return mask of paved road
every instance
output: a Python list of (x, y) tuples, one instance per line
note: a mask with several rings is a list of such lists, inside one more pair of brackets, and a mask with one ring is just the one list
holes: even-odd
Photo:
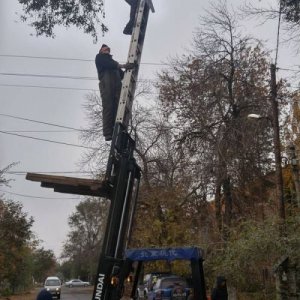
[(93, 291), (93, 287), (71, 287), (73, 288), (62, 287), (61, 296), (61, 300), (91, 300)]

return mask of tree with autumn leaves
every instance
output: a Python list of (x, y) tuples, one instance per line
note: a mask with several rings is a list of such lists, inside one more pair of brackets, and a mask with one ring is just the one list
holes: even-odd
[(63, 251), (61, 257), (63, 260), (60, 270), (63, 274), (65, 278), (80, 278), (87, 281), (92, 281), (94, 274), (96, 274), (98, 263), (98, 259), (103, 239), (103, 235), (106, 223), (109, 203), (106, 199), (88, 198), (82, 201), (76, 206), (76, 210), (69, 218), (70, 231), (64, 244)]
[[(25, 213), (22, 206), (19, 202), (4, 199), (2, 195), (0, 199), (0, 295), (6, 295), (25, 290), (32, 287), (35, 281), (39, 282), (43, 282), (46, 276), (55, 270), (56, 264), (56, 260), (53, 252), (40, 247), (39, 242), (35, 237), (31, 229), (33, 224), (34, 220)], [(8, 167), (0, 171), (0, 184), (7, 184), (5, 177), (5, 172), (10, 168)]]

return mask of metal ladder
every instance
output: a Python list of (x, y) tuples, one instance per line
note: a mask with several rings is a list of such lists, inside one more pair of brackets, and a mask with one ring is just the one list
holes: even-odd
[(149, 13), (149, 9), (154, 13), (154, 8), (151, 0), (141, 0), (138, 7), (137, 11), (136, 20), (131, 39), (129, 53), (127, 62), (136, 64), (136, 68), (127, 71), (124, 76), (119, 104), (117, 113), (116, 122), (120, 122), (126, 129), (128, 126), (128, 124), (131, 117), (132, 107), (136, 86), (138, 75), (139, 67), (143, 48)]

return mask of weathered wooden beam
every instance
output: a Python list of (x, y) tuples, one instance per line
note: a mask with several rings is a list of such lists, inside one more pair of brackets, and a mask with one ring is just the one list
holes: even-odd
[(53, 188), (55, 192), (77, 194), (77, 195), (94, 196), (110, 198), (109, 197), (111, 189), (107, 182), (99, 180), (82, 178), (69, 177), (53, 175), (42, 174), (36, 173), (27, 173), (26, 178), (28, 180), (39, 182), (41, 182), (41, 186), (48, 188)]

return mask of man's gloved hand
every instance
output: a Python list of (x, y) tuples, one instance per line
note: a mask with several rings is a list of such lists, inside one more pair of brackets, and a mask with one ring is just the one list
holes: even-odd
[(125, 65), (125, 69), (128, 70), (129, 69), (133, 69), (137, 67), (137, 64), (135, 63), (128, 63)]
[(125, 64), (120, 64), (119, 67), (121, 68), (125, 68), (126, 70), (133, 69), (138, 66), (137, 65), (136, 63), (127, 63)]

